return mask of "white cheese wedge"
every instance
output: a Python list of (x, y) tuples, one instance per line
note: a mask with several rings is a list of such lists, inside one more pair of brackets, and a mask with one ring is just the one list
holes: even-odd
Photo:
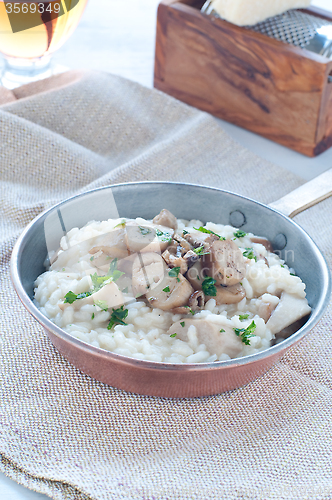
[(312, 0), (212, 0), (212, 8), (224, 19), (239, 26), (253, 25), (291, 9), (302, 8), (308, 7)]

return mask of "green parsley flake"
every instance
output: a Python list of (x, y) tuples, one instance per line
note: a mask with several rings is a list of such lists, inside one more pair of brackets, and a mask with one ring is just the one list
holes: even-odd
[(106, 301), (98, 300), (95, 303), (96, 307), (97, 306), (104, 311), (107, 311), (108, 309), (108, 303)]
[(90, 261), (93, 261), (94, 260), (94, 256), (92, 256), (91, 258), (90, 256)]
[(245, 314), (243, 315), (239, 315), (239, 319), (242, 321), (243, 320), (245, 320), (249, 318), (249, 314)]
[(95, 313), (92, 313), (91, 319), (93, 320), (95, 316)]
[(64, 299), (65, 297), (64, 303), (68, 303), (71, 304), (77, 300), (79, 300), (90, 296), (91, 294), (92, 296), (92, 292), (84, 292), (80, 294), (76, 294), (71, 291), (70, 291), (65, 295)]
[(217, 236), (220, 240), (223, 240), (227, 239), (210, 230), (205, 228), (202, 226), (198, 227), (200, 228), (194, 228), (196, 227), (192, 228), (203, 233), (209, 234), (213, 234)]
[(197, 280), (201, 281), (200, 280), (200, 279), (199, 275), (196, 276)]
[(246, 345), (250, 345), (250, 341), (249, 339), (254, 336), (254, 332), (256, 328), (256, 325), (254, 321), (252, 321), (252, 322), (248, 327), (244, 329), (234, 328), (234, 330), (235, 334), (241, 338), (242, 342)]
[(124, 320), (128, 315), (128, 309), (123, 310), (124, 306), (121, 306), (120, 308), (112, 310), (111, 318), (107, 327), (108, 330), (111, 330), (114, 325), (118, 324), (122, 325), (126, 325), (127, 324)]
[(171, 242), (172, 240), (172, 234), (168, 232), (164, 232), (158, 229), (156, 229), (156, 234), (159, 240), (163, 242)]
[(286, 267), (284, 265), (280, 265), (282, 269), (283, 268)]
[(151, 233), (152, 231), (151, 229), (146, 227), (140, 226), (138, 226), (139, 229), (142, 235), (144, 236)]
[(185, 230), (183, 230), (183, 235), (190, 234), (189, 231)]
[(169, 286), (168, 286), (164, 288), (163, 291), (163, 292), (167, 293), (171, 291), (170, 290)]
[(254, 252), (253, 248), (246, 248), (244, 252), (243, 251), (243, 256), (249, 259), (254, 259), (257, 263), (257, 258), (254, 254)]
[(296, 276), (296, 274), (294, 273), (290, 273), (291, 276)]
[(183, 321), (184, 322), (180, 322), (180, 325), (183, 327), (185, 327), (185, 322)]
[(193, 249), (193, 251), (196, 255), (200, 256), (205, 255), (207, 255), (211, 253), (206, 251), (205, 250), (204, 246), (203, 246)]
[(241, 230), (239, 230), (233, 233), (235, 238), (241, 238), (246, 236), (247, 234), (247, 233)]
[(126, 222), (124, 218), (122, 221), (115, 226), (113, 227), (115, 228), (119, 227), (123, 227), (124, 228), (126, 224)]
[(174, 333), (169, 336), (172, 338), (176, 337), (177, 333)]
[(169, 271), (168, 274), (171, 277), (176, 277), (177, 281), (180, 282), (180, 280), (178, 276), (180, 272), (180, 267), (175, 267)]
[(210, 296), (216, 296), (217, 294), (217, 289), (215, 285), (216, 281), (216, 280), (211, 277), (207, 277), (202, 283), (202, 289), (205, 295)]
[(220, 332), (221, 333), (225, 332), (225, 330), (223, 329), (221, 329)]

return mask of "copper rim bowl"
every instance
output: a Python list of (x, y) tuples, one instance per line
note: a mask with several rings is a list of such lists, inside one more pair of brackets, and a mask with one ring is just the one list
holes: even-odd
[[(116, 185), (87, 192), (68, 199), (41, 214), (29, 224), (18, 240), (13, 250), (11, 262), (11, 275), (17, 294), (28, 311), (44, 328), (51, 341), (65, 358), (83, 372), (104, 383), (128, 391), (145, 395), (168, 397), (192, 397), (212, 395), (239, 387), (261, 376), (292, 346), (305, 336), (320, 319), (328, 303), (331, 286), (329, 271), (325, 260), (317, 246), (304, 230), (290, 219), (274, 209), (242, 196), (218, 189), (181, 183), (143, 182)], [(58, 246), (64, 231), (76, 227), (80, 227), (93, 220), (104, 220), (117, 217), (134, 218), (139, 216), (148, 219), (152, 218), (163, 208), (167, 208), (179, 218), (200, 220), (232, 225), (269, 239), (282, 257), (296, 272), (306, 284), (307, 297), (312, 311), (306, 323), (288, 338), (260, 353), (227, 361), (193, 364), (174, 364), (139, 360), (116, 354), (88, 344), (69, 335), (44, 316), (33, 303), (33, 289), (36, 278), (45, 271), (44, 262), (50, 245)], [(289, 256), (294, 257), (294, 262), (288, 262)]]

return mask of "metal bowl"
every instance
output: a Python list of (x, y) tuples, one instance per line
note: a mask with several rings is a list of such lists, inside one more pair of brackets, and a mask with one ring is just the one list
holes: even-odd
[[(303, 229), (290, 219), (269, 207), (242, 196), (218, 189), (182, 183), (144, 182), (116, 185), (83, 193), (60, 203), (42, 214), (29, 224), (18, 240), (12, 253), (11, 270), (13, 283), (20, 299), (29, 312), (44, 328), (51, 341), (67, 360), (85, 373), (100, 381), (124, 390), (145, 395), (168, 397), (192, 397), (212, 395), (239, 387), (255, 379), (264, 373), (292, 346), (313, 328), (321, 317), (328, 303), (331, 286), (329, 271), (324, 258), (315, 243)], [(69, 335), (44, 316), (33, 303), (33, 292), (35, 279), (45, 270), (44, 262), (49, 250), (57, 249), (62, 236), (73, 227), (81, 227), (92, 220), (103, 220), (120, 216), (126, 218), (142, 217), (152, 219), (162, 208), (167, 208), (179, 218), (200, 220), (232, 225), (269, 239), (289, 266), (293, 267), (306, 285), (307, 299), (313, 310), (305, 324), (288, 338), (264, 351), (250, 356), (231, 360), (197, 364), (173, 364), (138, 360), (113, 353), (90, 345)]]

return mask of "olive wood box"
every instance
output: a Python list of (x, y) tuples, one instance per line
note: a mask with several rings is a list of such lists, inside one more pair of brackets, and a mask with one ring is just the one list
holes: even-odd
[[(309, 51), (242, 27), (235, 26), (217, 17), (200, 12), (204, 0), (163, 0), (158, 8), (154, 83), (155, 87), (191, 105), (263, 136), (308, 156), (317, 156), (332, 146), (332, 60)], [(332, 13), (317, 9), (312, 8), (301, 11), (332, 21)]]

